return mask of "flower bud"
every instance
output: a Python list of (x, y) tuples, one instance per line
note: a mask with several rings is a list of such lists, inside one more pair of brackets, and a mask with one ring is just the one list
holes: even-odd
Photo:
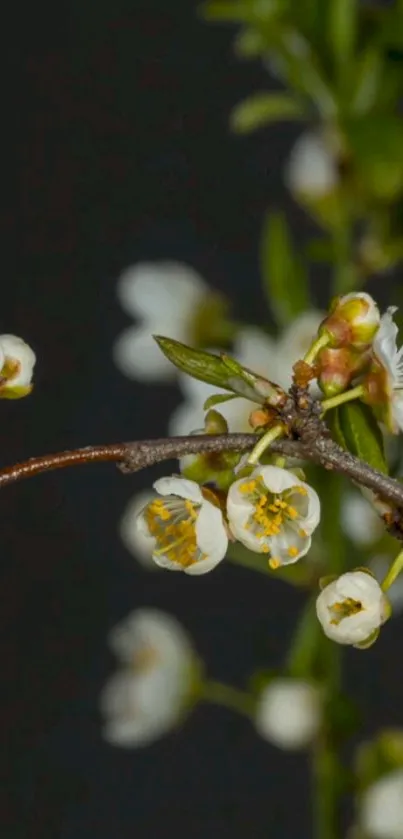
[(321, 723), (321, 701), (319, 689), (313, 684), (305, 680), (290, 678), (279, 678), (272, 681), (263, 689), (259, 697), (256, 711), (255, 724), (258, 732), (262, 737), (280, 748), (287, 750), (296, 750), (301, 749), (309, 745), (317, 733)]
[(319, 369), (318, 380), (321, 389), (327, 398), (332, 397), (346, 390), (353, 379), (368, 361), (369, 355), (369, 351), (365, 352), (357, 352), (348, 347), (342, 347), (338, 348), (326, 348), (321, 351), (317, 360), (316, 367)]
[(33, 388), (31, 382), (36, 359), (35, 354), (31, 348), (24, 340), (17, 336), (8, 334), (0, 335), (0, 361), (1, 365), (0, 374), (0, 398), (14, 399), (21, 398), (29, 394)]
[(366, 349), (371, 343), (378, 329), (380, 321), (380, 314), (377, 305), (371, 296), (364, 292), (353, 292), (336, 299), (329, 316), (324, 320), (319, 330), (319, 334), (326, 334), (329, 338), (330, 347), (352, 347), (358, 349)]
[(398, 769), (381, 777), (367, 788), (360, 802), (360, 826), (370, 839), (400, 839), (403, 835), (403, 769)]
[(316, 608), (318, 618), (327, 637), (341, 644), (350, 644), (359, 648), (365, 648), (369, 646), (376, 640), (380, 627), (390, 616), (391, 610), (389, 602), (381, 588), (370, 572), (365, 569), (359, 569), (342, 575), (334, 581), (326, 585), (317, 599)]

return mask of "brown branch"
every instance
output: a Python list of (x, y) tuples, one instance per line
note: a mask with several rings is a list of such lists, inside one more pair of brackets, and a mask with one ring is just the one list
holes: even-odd
[[(177, 459), (186, 454), (209, 452), (235, 451), (244, 452), (250, 450), (256, 442), (256, 434), (229, 434), (227, 435), (204, 435), (139, 441), (101, 446), (92, 446), (31, 459), (19, 464), (0, 470), (0, 487), (51, 470), (95, 462), (115, 462), (124, 473), (135, 472), (154, 464), (167, 460)], [(330, 439), (318, 436), (316, 440), (303, 441), (286, 439), (274, 441), (270, 447), (272, 451), (290, 457), (296, 457), (319, 464), (326, 468), (340, 472), (363, 486), (368, 487), (383, 499), (403, 509), (403, 484), (375, 470), (364, 462), (342, 449)]]

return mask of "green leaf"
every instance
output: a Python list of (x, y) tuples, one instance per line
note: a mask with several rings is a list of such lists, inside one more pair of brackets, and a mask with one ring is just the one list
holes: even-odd
[(214, 394), (208, 398), (205, 402), (203, 407), (205, 411), (206, 411), (214, 407), (215, 405), (227, 402), (240, 397), (235, 394)]
[(356, 0), (331, 0), (328, 5), (329, 13), (329, 40), (336, 64), (343, 75), (343, 79), (350, 69), (350, 64), (353, 54), (355, 38), (357, 11), (357, 4)]
[(231, 114), (230, 125), (234, 132), (242, 134), (248, 133), (262, 127), (266, 124), (288, 120), (296, 120), (303, 119), (306, 114), (306, 110), (300, 101), (286, 93), (274, 93), (262, 91), (250, 96), (236, 105)]
[(399, 116), (389, 115), (371, 114), (370, 116), (346, 121), (345, 126), (346, 136), (354, 157), (354, 164), (357, 171), (362, 180), (363, 187), (375, 197), (380, 199), (387, 200), (393, 199), (403, 192), (403, 121)]
[(260, 404), (266, 402), (276, 406), (283, 395), (282, 390), (262, 377), (243, 367), (234, 359), (223, 354), (219, 356), (199, 349), (195, 349), (175, 340), (162, 336), (153, 336), (164, 354), (176, 367), (194, 378), (226, 390)]
[(388, 469), (384, 453), (382, 433), (370, 408), (359, 401), (340, 405), (331, 413), (336, 415), (331, 421), (336, 424), (337, 430), (335, 438), (340, 445), (377, 470), (386, 473)]
[(356, 115), (363, 115), (369, 112), (376, 102), (379, 92), (382, 75), (382, 58), (378, 50), (371, 46), (361, 53), (356, 60), (356, 65), (352, 74), (349, 103), (350, 112)]
[(261, 237), (260, 253), (262, 277), (268, 301), (278, 324), (284, 326), (294, 319), (298, 314), (310, 307), (310, 300), (307, 276), (302, 264), (293, 253), (293, 246), (283, 213), (268, 213), (264, 221)]

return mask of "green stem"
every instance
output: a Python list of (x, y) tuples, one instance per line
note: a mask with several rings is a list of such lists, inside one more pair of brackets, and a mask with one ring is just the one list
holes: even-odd
[(330, 336), (324, 333), (317, 338), (313, 343), (304, 357), (304, 362), (309, 365), (312, 365), (320, 351), (327, 346), (330, 340)]
[[(316, 839), (341, 839), (339, 803), (340, 785), (339, 781), (341, 770), (337, 738), (334, 730), (332, 717), (329, 713), (324, 722), (323, 729), (312, 751), (313, 794), (315, 834)], [(345, 541), (341, 527), (340, 520), (343, 486), (339, 475), (327, 475), (322, 488), (322, 517), (321, 526), (323, 538), (328, 550), (329, 573), (340, 575), (345, 567)], [(322, 683), (325, 690), (327, 700), (334, 700), (340, 694), (342, 678), (341, 665), (341, 647), (322, 636), (318, 656), (318, 664)], [(331, 709), (332, 703), (327, 701), (324, 708)]]
[(283, 424), (277, 424), (268, 430), (254, 447), (248, 459), (248, 464), (255, 465), (271, 443), (279, 437), (284, 435), (285, 430)]
[(364, 393), (364, 388), (362, 385), (358, 385), (350, 390), (329, 398), (322, 401), (322, 412), (323, 414), (330, 409), (338, 406), (345, 403), (362, 397)]
[(335, 752), (326, 735), (321, 735), (313, 749), (312, 762), (312, 767), (314, 798), (314, 839), (340, 839), (340, 831), (337, 792), (335, 788), (335, 779), (337, 784), (338, 774), (340, 770)]
[(223, 706), (251, 718), (253, 715), (255, 703), (253, 697), (247, 693), (231, 686), (217, 681), (206, 681), (202, 688), (201, 698), (206, 701), (215, 704)]
[(392, 586), (396, 579), (403, 569), (403, 549), (397, 556), (393, 562), (386, 575), (381, 585), (382, 590), (385, 592)]
[(318, 646), (318, 642), (321, 638), (321, 628), (317, 619), (315, 607), (316, 595), (308, 600), (302, 611), (288, 656), (287, 663), (287, 670), (290, 675), (298, 678), (311, 677), (315, 669), (315, 661), (317, 654)]

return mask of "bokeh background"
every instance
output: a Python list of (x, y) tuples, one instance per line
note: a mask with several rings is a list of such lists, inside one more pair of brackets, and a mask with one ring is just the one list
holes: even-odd
[[(170, 413), (181, 397), (175, 388), (140, 385), (125, 379), (112, 363), (111, 347), (119, 331), (130, 322), (116, 302), (116, 280), (123, 268), (136, 261), (169, 258), (190, 263), (214, 287), (232, 299), (235, 316), (264, 325), (268, 317), (259, 280), (258, 237), (263, 212), (271, 203), (289, 210), (296, 238), (302, 240), (311, 223), (291, 202), (283, 187), (283, 166), (298, 129), (286, 124), (239, 140), (228, 133), (228, 113), (234, 103), (267, 80), (267, 73), (256, 64), (239, 64), (231, 54), (232, 27), (209, 27), (198, 18), (194, 1), (120, 0), (50, 5), (40, 2), (8, 7), (2, 56), (6, 94), (3, 109), (2, 307), (1, 330), (22, 335), (34, 348), (38, 357), (35, 392), (28, 400), (1, 403), (2, 464), (78, 445), (164, 435)], [(96, 466), (43, 476), (2, 491), (0, 511), (2, 569), (0, 599), (2, 693), (0, 715), (5, 746), (2, 783), (4, 834), (8, 839), (84, 839), (192, 837), (300, 839), (310, 833), (309, 771), (304, 757), (285, 754), (259, 739), (246, 720), (219, 708), (200, 706), (182, 728), (149, 748), (125, 752), (102, 742), (98, 695), (115, 664), (106, 646), (107, 631), (136, 606), (156, 606), (177, 616), (190, 633), (212, 676), (241, 686), (254, 668), (280, 666), (304, 595), (282, 583), (224, 563), (212, 574), (199, 579), (144, 571), (121, 545), (116, 528), (127, 499), (164, 472), (164, 467), (126, 478), (111, 466)], [(347, 653), (346, 675), (355, 698), (364, 704), (363, 735), (383, 724), (402, 724), (403, 686), (401, 671), (400, 619), (385, 628), (378, 643), (365, 654)], [(319, 305), (326, 302), (326, 271), (312, 277)]]

